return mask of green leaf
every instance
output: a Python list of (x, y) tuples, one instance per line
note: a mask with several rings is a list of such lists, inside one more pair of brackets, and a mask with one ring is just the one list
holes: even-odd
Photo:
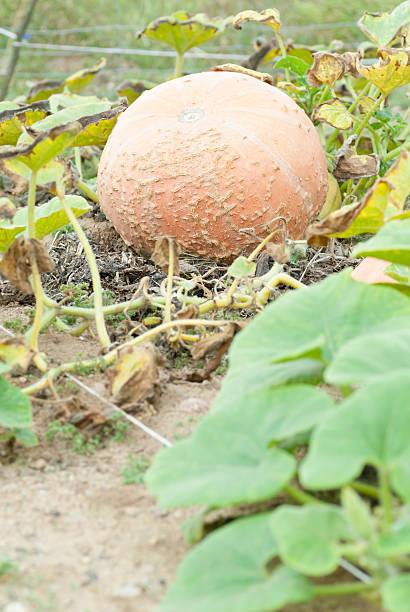
[(363, 17), (359, 20), (358, 25), (369, 38), (379, 46), (386, 46), (398, 37), (402, 28), (410, 23), (410, 1), (403, 2), (390, 12), (376, 13), (365, 13)]
[(381, 589), (384, 607), (387, 612), (408, 612), (410, 597), (410, 574), (406, 574), (396, 575), (391, 577), (382, 585)]
[(376, 554), (385, 557), (392, 557), (410, 554), (410, 518), (408, 515), (404, 520), (400, 520), (391, 526), (389, 532), (379, 536), (379, 537), (375, 543), (375, 550)]
[(338, 274), (331, 275), (322, 282), (312, 285), (305, 289), (288, 292), (269, 305), (235, 337), (229, 352), (230, 368), (224, 381), (232, 377), (239, 378), (244, 376), (244, 364), (251, 364), (255, 371), (259, 368), (263, 369), (269, 365), (302, 356), (321, 357), (325, 363), (329, 363), (342, 344), (388, 319), (410, 314), (410, 300), (389, 287), (370, 286), (353, 280), (348, 270)]
[(383, 376), (357, 391), (344, 401), (317, 426), (312, 435), (308, 454), (301, 466), (300, 476), (303, 486), (312, 489), (324, 489), (335, 488), (348, 483), (359, 476), (364, 466), (370, 464), (389, 473), (391, 487), (406, 501), (410, 501), (410, 378), (407, 373), (397, 372)]
[(374, 381), (389, 372), (399, 371), (410, 372), (410, 317), (402, 317), (396, 320), (388, 321), (386, 325), (379, 326), (367, 334), (362, 334), (343, 345), (336, 354), (332, 362), (326, 370), (324, 377), (327, 383), (339, 385), (349, 385), (362, 384)]
[(378, 232), (375, 236), (364, 242), (358, 244), (353, 250), (352, 257), (371, 256), (386, 260), (395, 263), (410, 266), (410, 219), (405, 219), (401, 220), (395, 220), (385, 224)]
[(234, 261), (229, 267), (227, 271), (228, 275), (235, 278), (241, 278), (254, 275), (256, 270), (256, 263), (252, 261), (248, 261), (245, 257), (241, 256), (234, 260)]
[(178, 505), (203, 504), (214, 507), (266, 499), (278, 492), (294, 474), (295, 464), (293, 457), (280, 449), (272, 447), (270, 443), (287, 439), (297, 433), (309, 430), (333, 404), (333, 400), (323, 392), (310, 386), (296, 385), (278, 389), (265, 389), (256, 393), (249, 393), (226, 402), (226, 410), (223, 405), (203, 418), (189, 439), (177, 443), (173, 448), (161, 450), (155, 457), (145, 477), (148, 488), (158, 497), (160, 504), (169, 507)]
[(353, 533), (355, 533), (359, 539), (363, 539), (370, 541), (376, 530), (375, 519), (372, 514), (369, 506), (360, 496), (355, 490), (350, 487), (347, 487), (342, 490), (341, 497), (341, 503), (345, 513), (345, 515)]
[(12, 432), (13, 436), (15, 437), (17, 441), (24, 445), (28, 447), (35, 447), (38, 443), (38, 439), (36, 435), (28, 428), (20, 428), (22, 429), (15, 428)]
[(313, 596), (313, 588), (307, 579), (291, 569), (278, 564), (271, 570), (268, 564), (278, 553), (277, 546), (269, 526), (272, 514), (262, 514), (237, 520), (210, 535), (186, 556), (179, 567), (176, 582), (171, 586), (157, 612), (226, 612), (230, 610), (237, 612), (268, 612), (280, 609), (288, 603), (296, 603), (310, 600)]
[(69, 93), (59, 93), (51, 96), (48, 101), (49, 103), (51, 113), (55, 113), (58, 112), (64, 108), (81, 105), (81, 104), (86, 105), (94, 103), (100, 103), (104, 101), (96, 96), (85, 96)]
[(297, 507), (284, 505), (272, 513), (271, 522), (271, 528), (278, 546), (281, 559), (290, 567), (309, 576), (319, 576), (331, 573), (337, 569), (340, 557), (339, 546), (339, 540), (351, 539), (349, 527), (341, 509), (337, 507), (323, 504), (310, 504), (303, 507)]
[(137, 34), (137, 39), (144, 35), (151, 39), (164, 43), (172, 47), (178, 54), (183, 54), (190, 49), (200, 45), (210, 40), (224, 31), (229, 23), (231, 23), (231, 18), (223, 19), (211, 19), (201, 12), (192, 16), (188, 13), (184, 11), (177, 11), (173, 15), (161, 17), (152, 22), (143, 30)]
[(0, 426), (10, 428), (25, 428), (30, 426), (32, 422), (31, 404), (29, 398), (19, 389), (8, 382), (4, 378), (0, 377)]
[(300, 76), (304, 76), (309, 69), (310, 65), (302, 59), (298, 57), (289, 55), (286, 57), (282, 58), (275, 63), (274, 67), (275, 69), (284, 68), (289, 68), (291, 71)]
[(384, 273), (386, 274), (401, 284), (410, 287), (410, 267), (405, 265), (396, 264), (392, 264), (384, 269)]
[[(56, 197), (50, 200), (46, 203), (35, 208), (35, 228), (36, 232), (35, 237), (39, 239), (68, 224), (69, 220), (63, 209), (59, 199)], [(27, 226), (28, 216), (28, 210), (26, 207), (19, 209), (14, 217), (12, 224), (6, 221), (0, 222), (0, 251), (5, 251), (17, 235), (25, 231)], [(75, 195), (67, 195), (65, 199), (77, 217), (82, 215), (90, 209), (90, 207), (85, 198)]]
[(97, 101), (99, 102), (82, 103), (75, 105), (70, 105), (33, 124), (32, 128), (38, 132), (43, 131), (50, 130), (55, 127), (60, 126), (75, 121), (84, 117), (88, 117), (106, 111), (111, 108), (111, 102), (107, 101)]

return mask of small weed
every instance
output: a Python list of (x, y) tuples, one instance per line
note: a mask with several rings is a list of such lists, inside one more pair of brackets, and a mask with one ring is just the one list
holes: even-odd
[(24, 324), (22, 318), (15, 318), (15, 319), (7, 321), (4, 322), (4, 326), (8, 329), (12, 330), (16, 333), (20, 333), (23, 334), (28, 329), (29, 325), (30, 324)]
[(15, 576), (18, 572), (18, 567), (8, 558), (0, 558), (0, 583), (6, 581)]
[(136, 457), (129, 453), (128, 458), (128, 462), (121, 472), (125, 485), (134, 484), (140, 484), (143, 480), (143, 476), (145, 472), (149, 466), (149, 462), (148, 458), (144, 455), (140, 457)]
[(108, 420), (102, 429), (101, 433), (88, 437), (84, 436), (73, 424), (63, 424), (59, 419), (48, 424), (47, 430), (45, 435), (45, 439), (50, 442), (57, 438), (64, 439), (70, 443), (74, 451), (78, 454), (94, 454), (96, 450), (102, 446), (104, 441), (111, 439), (119, 444), (127, 438), (126, 433), (129, 428), (129, 423), (122, 420), (120, 416), (116, 415)]
[(91, 365), (86, 365), (82, 362), (84, 362), (84, 358), (81, 352), (76, 355), (75, 359), (78, 363), (72, 371), (77, 375), (88, 375), (104, 371), (107, 366), (102, 358), (98, 359), (95, 364)]

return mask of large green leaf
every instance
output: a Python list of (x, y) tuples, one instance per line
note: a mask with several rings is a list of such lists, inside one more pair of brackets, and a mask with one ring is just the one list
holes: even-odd
[(152, 22), (143, 30), (137, 34), (137, 39), (144, 35), (151, 39), (164, 43), (172, 47), (177, 53), (182, 54), (192, 48), (200, 45), (210, 40), (224, 31), (227, 26), (232, 20), (231, 18), (221, 19), (211, 19), (202, 13), (191, 15), (184, 11), (177, 11), (173, 15), (161, 17)]
[(295, 462), (292, 456), (281, 450), (271, 446), (271, 442), (277, 442), (310, 429), (333, 404), (332, 399), (322, 391), (309, 386), (296, 385), (278, 389), (267, 389), (254, 393), (250, 392), (228, 404), (225, 409), (214, 410), (201, 421), (191, 437), (168, 449), (161, 450), (155, 457), (146, 475), (147, 487), (157, 495), (160, 503), (168, 507), (183, 504), (204, 504), (210, 506), (221, 506), (270, 498), (281, 489), (294, 474)]
[(364, 242), (358, 244), (354, 249), (352, 253), (352, 257), (365, 256), (371, 256), (386, 260), (395, 263), (410, 266), (410, 219), (399, 220), (391, 221), (382, 227), (375, 236)]
[(25, 428), (30, 426), (32, 422), (31, 404), (29, 398), (19, 389), (11, 384), (0, 376), (0, 426), (10, 428)]
[(375, 380), (386, 373), (401, 370), (410, 374), (410, 316), (390, 321), (366, 334), (362, 334), (343, 345), (337, 353), (325, 373), (324, 377), (327, 382), (338, 385), (346, 385), (361, 384)]
[(176, 582), (171, 586), (157, 612), (226, 612), (230, 610), (234, 612), (269, 612), (280, 609), (288, 603), (296, 603), (309, 600), (313, 597), (313, 588), (307, 579), (291, 569), (278, 564), (270, 570), (268, 564), (278, 553), (277, 545), (270, 529), (271, 514), (263, 514), (241, 519), (220, 529), (209, 536), (185, 557), (178, 570)]
[[(35, 228), (36, 232), (35, 237), (39, 239), (68, 224), (69, 220), (63, 209), (59, 199), (56, 197), (50, 200), (45, 204), (35, 207)], [(6, 221), (0, 222), (0, 251), (5, 251), (13, 241), (15, 237), (26, 230), (28, 219), (28, 208), (19, 208), (12, 222)], [(90, 209), (90, 207), (85, 198), (75, 195), (67, 195), (66, 200), (77, 218), (82, 215)]]
[(297, 507), (284, 505), (272, 513), (271, 528), (278, 546), (281, 559), (290, 567), (309, 576), (318, 576), (330, 573), (337, 569), (341, 555), (339, 545), (340, 539), (347, 540), (351, 538), (349, 526), (341, 509), (335, 506), (310, 504), (303, 507)]
[(407, 516), (404, 520), (400, 520), (391, 526), (389, 532), (380, 535), (375, 544), (375, 550), (377, 554), (383, 557), (393, 557), (401, 555), (406, 555), (410, 554), (410, 516)]
[(365, 13), (363, 17), (359, 20), (358, 25), (369, 38), (378, 45), (383, 47), (389, 45), (399, 34), (401, 29), (410, 23), (410, 1), (406, 0), (389, 12), (379, 13)]
[(364, 466), (370, 464), (389, 473), (391, 486), (405, 501), (410, 501), (410, 377), (408, 373), (399, 372), (386, 375), (359, 390), (342, 402), (336, 410), (328, 414), (313, 432), (307, 457), (302, 463), (300, 473), (301, 482), (306, 487), (312, 489), (324, 489), (335, 488), (347, 483), (359, 476)]
[(410, 574), (405, 574), (397, 575), (390, 577), (381, 587), (384, 608), (388, 612), (408, 612), (410, 599)]
[(322, 358), (325, 363), (329, 363), (342, 344), (388, 319), (410, 314), (410, 300), (389, 287), (370, 286), (353, 280), (348, 270), (331, 276), (321, 282), (301, 290), (288, 292), (270, 305), (261, 313), (234, 339), (229, 355), (230, 367), (222, 387), (247, 376), (247, 368), (251, 366), (255, 375), (254, 384), (257, 383), (257, 370), (278, 362), (282, 362), (300, 356), (310, 356)]

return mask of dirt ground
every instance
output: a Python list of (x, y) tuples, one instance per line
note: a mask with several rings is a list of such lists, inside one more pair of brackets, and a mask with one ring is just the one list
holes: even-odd
[[(174, 578), (178, 563), (188, 550), (181, 531), (183, 522), (195, 513), (195, 508), (163, 511), (142, 484), (124, 484), (123, 470), (133, 458), (151, 458), (162, 445), (133, 424), (128, 430), (126, 440), (118, 443), (110, 436), (105, 437), (93, 454), (77, 454), (69, 440), (57, 436), (52, 442), (46, 439), (47, 426), (59, 418), (63, 424), (75, 424), (86, 438), (96, 436), (108, 414), (105, 404), (68, 379), (56, 381), (55, 396), (49, 391), (33, 398), (34, 428), (40, 444), (32, 449), (18, 446), (12, 450), (0, 442), (0, 560), (9, 559), (14, 565), (14, 570), (0, 575), (0, 609), (4, 612), (152, 612)], [(184, 357), (168, 353), (161, 374), (160, 393), (131, 410), (134, 416), (171, 442), (188, 434), (207, 411), (220, 385), (221, 375), (201, 381), (200, 373)], [(104, 288), (112, 290), (116, 301), (129, 299), (142, 277), (149, 275), (152, 291), (158, 293), (164, 274), (151, 263), (127, 247), (104, 219), (95, 212), (82, 220), (96, 254)], [(73, 232), (47, 238), (57, 269), (44, 277), (45, 288), (52, 297), (58, 297), (61, 284), (91, 282), (84, 255)], [(71, 360), (81, 353), (83, 358), (98, 356), (99, 344), (91, 334), (76, 339), (51, 327), (40, 338), (40, 349), (47, 353), (52, 364)], [(305, 260), (288, 264), (289, 273), (309, 284), (353, 263), (347, 259), (347, 247), (337, 243), (334, 252), (310, 252)], [(20, 333), (15, 321), (27, 324), (32, 297), (19, 294), (9, 283), (0, 280), (0, 324), (15, 323), (6, 328), (12, 333)], [(287, 607), (287, 612), (380, 612), (380, 607), (357, 597), (340, 600), (327, 599), (313, 604)], [(182, 258), (181, 275), (203, 274), (209, 291), (218, 286), (227, 268), (192, 258)], [(107, 397), (106, 374), (77, 377), (101, 397)], [(109, 327), (112, 339), (123, 339), (125, 331), (118, 327)], [(29, 372), (16, 381), (23, 387), (32, 381), (33, 373)], [(269, 262), (260, 261), (260, 274)], [(245, 319), (250, 313), (240, 313)]]

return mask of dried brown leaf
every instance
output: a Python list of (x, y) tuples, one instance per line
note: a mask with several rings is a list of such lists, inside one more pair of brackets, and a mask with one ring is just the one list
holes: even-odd
[(178, 312), (177, 317), (179, 319), (195, 319), (199, 318), (200, 312), (199, 306), (196, 304), (189, 304)]
[(123, 405), (134, 405), (141, 401), (149, 398), (153, 396), (159, 380), (159, 371), (158, 366), (161, 360), (157, 350), (150, 342), (138, 347), (125, 347), (119, 351), (119, 359), (110, 372), (110, 391), (114, 402)]
[[(317, 239), (318, 237), (327, 236), (345, 231), (366, 205), (366, 201), (365, 199), (360, 202), (349, 206), (346, 206), (339, 210), (333, 212), (326, 218), (318, 222), (309, 225), (306, 231), (306, 239), (311, 246), (323, 246), (322, 241)], [(328, 240), (326, 237), (326, 245)]]
[(369, 155), (358, 155), (355, 150), (354, 143), (356, 139), (356, 135), (349, 137), (336, 154), (334, 160), (334, 167), (333, 174), (337, 180), (347, 180), (373, 176), (378, 173), (380, 165), (380, 160), (377, 155), (373, 154)]
[(241, 66), (234, 64), (225, 64), (221, 65), (215, 66), (210, 70), (215, 71), (220, 71), (233, 72), (243, 74), (257, 79), (268, 84), (273, 85), (273, 78), (271, 74), (265, 73), (260, 72)]
[(198, 360), (203, 358), (212, 351), (217, 350), (223, 345), (227, 344), (226, 351), (232, 340), (234, 335), (238, 330), (243, 328), (246, 322), (231, 322), (224, 328), (217, 332), (198, 341), (190, 350), (194, 360)]
[(283, 264), (287, 263), (290, 259), (290, 254), (284, 242), (277, 244), (270, 242), (266, 244), (265, 248), (271, 258), (275, 260), (278, 264)]
[(319, 87), (324, 84), (333, 87), (334, 83), (343, 76), (347, 69), (347, 65), (343, 59), (339, 54), (326, 52), (321, 52), (313, 53), (314, 62), (312, 68), (306, 72), (306, 79), (309, 85), (313, 87)]
[(16, 212), (16, 208), (13, 203), (9, 198), (4, 197), (0, 197), (0, 221), (5, 219), (9, 220), (13, 219), (14, 216)]
[(164, 274), (168, 274), (170, 251), (170, 246), (173, 252), (173, 276), (179, 276), (179, 248), (178, 243), (171, 238), (165, 237), (159, 237), (156, 241), (153, 253), (152, 252), (151, 258), (154, 263), (163, 270)]
[(27, 294), (32, 294), (33, 292), (29, 279), (32, 272), (31, 261), (34, 258), (37, 264), (39, 273), (49, 272), (54, 269), (54, 264), (42, 242), (34, 238), (28, 239), (22, 234), (10, 245), (0, 262), (0, 275), (7, 279), (19, 290)]

